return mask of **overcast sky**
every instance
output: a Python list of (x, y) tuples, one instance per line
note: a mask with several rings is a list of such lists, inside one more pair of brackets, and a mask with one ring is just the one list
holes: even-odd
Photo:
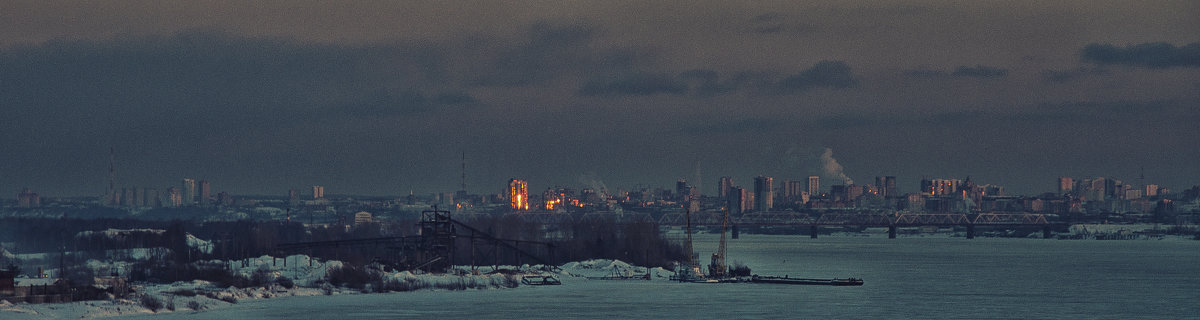
[(713, 194), (720, 175), (748, 187), (756, 174), (770, 175), (778, 182), (818, 175), (834, 178), (822, 170), (821, 154), (827, 149), (860, 185), (879, 175), (896, 175), (902, 191), (915, 193), (920, 177), (959, 178), (1005, 186), (1012, 194), (1054, 191), (1057, 176), (1114, 177), (1135, 185), (1142, 166), (1148, 182), (1182, 191), (1200, 181), (1200, 4), (1195, 1), (1086, 1), (890, 1), (886, 2), (602, 1), (507, 2), (425, 1), (228, 1), (3, 1), (0, 10), (0, 197), (12, 197), (25, 186), (47, 196), (101, 195), (108, 184), (109, 148), (115, 150), (117, 186), (167, 188), (186, 178), (211, 181), (214, 190), (242, 194), (285, 194), (288, 189), (324, 184), (329, 194), (397, 195), (458, 190), (462, 152), (466, 152), (468, 192), (498, 193), (512, 176), (529, 180), (531, 192), (553, 186), (672, 187), (676, 179), (698, 180), (704, 193)]

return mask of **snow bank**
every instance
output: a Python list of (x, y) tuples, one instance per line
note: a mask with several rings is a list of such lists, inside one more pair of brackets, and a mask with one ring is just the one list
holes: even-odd
[(147, 233), (160, 234), (165, 233), (166, 230), (162, 229), (113, 229), (112, 228), (102, 231), (84, 231), (80, 232), (75, 235), (76, 238), (88, 237), (96, 235), (102, 235), (111, 238), (137, 233)]
[[(328, 270), (344, 266), (341, 261), (323, 261), (302, 254), (278, 258), (265, 255), (257, 258), (231, 261), (212, 260), (207, 262), (227, 265), (237, 274), (248, 277), (257, 272), (266, 272), (275, 277), (283, 276), (292, 278), (298, 286), (290, 289), (277, 285), (242, 288), (218, 288), (215, 284), (202, 280), (184, 281), (167, 284), (133, 285), (135, 293), (125, 298), (114, 298), (104, 301), (84, 301), (56, 304), (16, 304), (0, 301), (0, 318), (7, 319), (78, 318), (91, 318), (181, 312), (194, 312), (228, 307), (241, 302), (292, 296), (339, 295), (375, 291), (370, 288), (359, 290), (334, 287), (323, 282)], [(655, 278), (667, 278), (672, 273), (662, 268), (643, 268), (618, 260), (597, 259), (568, 263), (553, 271), (547, 271), (541, 266), (503, 266), (489, 273), (467, 271), (466, 267), (459, 267), (452, 272), (434, 274), (415, 271), (383, 272), (383, 281), (390, 291), (460, 290), (468, 289), (488, 289), (517, 287), (522, 277), (556, 275), (562, 280), (585, 281), (587, 276), (605, 276), (616, 270), (644, 273), (648, 272)], [(126, 267), (128, 262), (110, 262), (90, 260), (87, 267), (97, 269)], [(161, 303), (158, 307), (151, 308), (154, 304), (146, 301), (157, 301)]]
[(200, 239), (189, 233), (186, 236), (187, 245), (192, 248), (198, 249), (202, 252), (207, 254), (211, 254), (213, 249), (213, 245), (211, 241)]

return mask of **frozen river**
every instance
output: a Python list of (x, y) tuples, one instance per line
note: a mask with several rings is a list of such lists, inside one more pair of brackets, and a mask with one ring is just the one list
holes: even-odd
[[(654, 281), (612, 281), (564, 279), (565, 285), (477, 291), (425, 291), (387, 294), (292, 297), (248, 301), (225, 308), (197, 313), (181, 312), (159, 316), (213, 319), (403, 318), (408, 317), (518, 319), (541, 318), (638, 318), (661, 319), (690, 318), (1157, 318), (1192, 318), (1200, 316), (1200, 280), (1200, 241), (1183, 240), (1107, 241), (1066, 241), (1033, 239), (951, 238), (821, 237), (746, 235), (729, 242), (729, 261), (746, 263), (757, 274), (802, 277), (857, 277), (867, 281), (863, 287), (798, 286), (759, 284), (687, 284), (658, 279)], [(696, 249), (704, 259), (716, 249), (715, 236), (698, 236)]]

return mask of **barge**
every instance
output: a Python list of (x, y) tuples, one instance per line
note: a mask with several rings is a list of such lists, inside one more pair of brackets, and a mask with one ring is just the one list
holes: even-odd
[(753, 275), (750, 282), (757, 283), (790, 284), (795, 285), (819, 285), (842, 286), (861, 286), (865, 282), (861, 279), (852, 278), (840, 279), (841, 278), (825, 279), (797, 278), (791, 278), (787, 276), (782, 277), (774, 276), (765, 276)]

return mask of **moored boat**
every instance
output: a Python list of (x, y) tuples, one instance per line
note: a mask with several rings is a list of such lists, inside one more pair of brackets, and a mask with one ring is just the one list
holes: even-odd
[(561, 285), (561, 281), (551, 276), (527, 276), (522, 278), (521, 282), (526, 285)]
[(790, 284), (797, 285), (820, 285), (843, 286), (860, 286), (864, 284), (863, 279), (850, 278), (840, 279), (842, 278), (824, 279), (800, 278), (791, 278), (787, 276), (782, 277), (774, 276), (765, 276), (753, 275), (750, 282), (759, 283)]

